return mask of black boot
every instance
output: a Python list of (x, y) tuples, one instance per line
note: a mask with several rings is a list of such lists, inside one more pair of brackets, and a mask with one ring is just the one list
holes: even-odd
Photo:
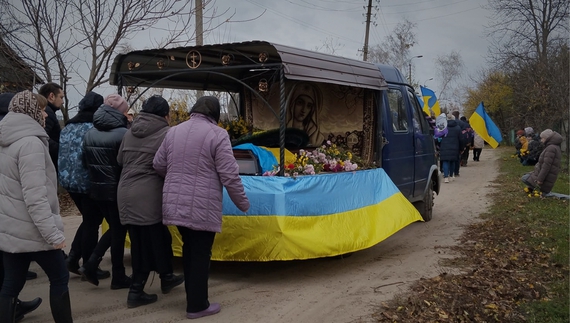
[(157, 301), (157, 294), (148, 294), (143, 291), (146, 281), (148, 274), (138, 274), (134, 273), (133, 282), (130, 287), (127, 300), (127, 304), (128, 308), (133, 308), (146, 305), (153, 303)]
[(69, 291), (67, 291), (59, 297), (50, 296), (50, 306), (51, 310), (55, 323), (72, 323), (73, 321), (71, 310)]
[(42, 302), (42, 299), (38, 297), (31, 301), (22, 301), (18, 299), (17, 299), (16, 303), (15, 316), (15, 322), (18, 322), (23, 319), (25, 315), (33, 311), (39, 307)]
[(4, 297), (0, 297), (0, 322), (12, 323), (15, 322), (15, 314), (16, 302), (16, 298)]
[(81, 267), (80, 266), (79, 271), (82, 275), (82, 279), (84, 279), (90, 283), (94, 284), (96, 286), (100, 285), (99, 284), (99, 280), (97, 274), (98, 267), (100, 262), (103, 259), (94, 254), (92, 254), (89, 259), (88, 262)]
[(161, 277), (161, 290), (163, 294), (167, 294), (175, 287), (183, 283), (184, 281), (184, 275), (175, 275), (171, 273), (165, 275)]
[(132, 279), (124, 273), (119, 273), (121, 274), (113, 274), (113, 275), (110, 288), (113, 290), (121, 289), (125, 289), (130, 287), (132, 283)]
[(79, 261), (81, 256), (77, 254), (74, 250), (71, 250), (68, 256), (65, 260), (66, 264), (66, 266), (69, 272), (79, 275), (82, 275), (79, 271), (80, 266), (79, 265)]

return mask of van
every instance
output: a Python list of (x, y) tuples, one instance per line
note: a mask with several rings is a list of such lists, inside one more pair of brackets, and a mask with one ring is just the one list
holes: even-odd
[[(434, 195), (439, 193), (440, 177), (433, 135), (414, 90), (395, 67), (350, 59), (262, 41), (244, 42), (164, 49), (135, 51), (117, 56), (114, 61), (109, 83), (117, 86), (120, 95), (125, 89), (142, 97), (149, 88), (184, 89), (222, 92), (229, 95), (226, 111), (242, 118), (260, 133), (236, 139), (235, 144), (246, 143), (278, 149), (276, 161), (282, 176), (286, 151), (296, 152), (313, 149), (326, 142), (345, 146), (368, 165), (372, 165), (377, 169), (372, 176), (379, 176), (367, 187), (354, 182), (354, 195), (366, 195), (377, 186), (386, 185), (388, 192), (394, 184), (401, 195), (415, 206), (424, 222), (432, 219)], [(268, 260), (305, 259), (317, 256), (342, 254), (371, 246), (409, 223), (417, 221), (406, 206), (385, 209), (381, 219), (367, 219), (359, 226), (376, 225), (389, 218), (394, 224), (389, 234), (373, 234), (369, 242), (348, 246), (315, 246), (316, 240), (287, 246), (282, 232), (274, 236), (283, 244), (281, 255), (260, 255), (253, 260)], [(287, 216), (300, 216), (289, 212), (287, 191), (273, 185), (281, 179), (260, 178), (263, 170), (258, 157), (253, 151), (234, 149), (244, 184), (255, 182), (256, 187), (270, 187), (280, 193), (266, 192), (256, 193), (256, 197), (267, 193), (266, 201), (259, 201), (274, 212), (282, 212)], [(311, 234), (293, 233), (295, 237), (314, 235), (315, 223), (309, 223), (304, 229)], [(230, 221), (243, 221), (243, 217), (229, 217), (224, 203), (224, 225)], [(401, 209), (410, 219), (401, 221), (395, 209)], [(362, 232), (354, 233), (354, 237), (345, 240), (362, 239)], [(392, 183), (384, 184), (383, 176), (387, 174)], [(245, 260), (233, 256), (218, 258), (234, 260)], [(241, 254), (250, 261), (250, 250)], [(302, 221), (311, 222), (307, 214), (303, 214)], [(221, 237), (231, 228), (228, 223), (228, 229), (222, 229)], [(314, 253), (305, 249), (322, 249)], [(247, 240), (240, 236), (233, 239)], [(365, 204), (356, 208), (365, 209)]]

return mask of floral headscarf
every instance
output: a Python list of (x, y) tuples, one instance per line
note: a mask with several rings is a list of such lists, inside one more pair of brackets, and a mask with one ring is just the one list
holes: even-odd
[(20, 113), (25, 114), (29, 116), (39, 123), (43, 127), (45, 127), (45, 119), (43, 115), (42, 110), (39, 106), (36, 97), (31, 91), (27, 90), (17, 93), (11, 100), (8, 108), (9, 112)]

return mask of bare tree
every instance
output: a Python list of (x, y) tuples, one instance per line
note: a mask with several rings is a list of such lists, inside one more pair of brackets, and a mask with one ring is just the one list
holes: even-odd
[(335, 55), (337, 50), (338, 50), (344, 47), (344, 44), (337, 42), (331, 37), (327, 37), (320, 46), (315, 46), (314, 50), (320, 52), (329, 53), (327, 54)]
[(461, 55), (456, 51), (452, 51), (451, 53), (438, 56), (435, 61), (436, 72), (440, 90), (438, 96), (439, 100), (448, 100), (453, 97), (458, 97), (456, 89), (454, 86), (463, 74), (464, 68), (464, 64)]
[[(152, 41), (151, 46), (162, 48), (187, 45), (196, 37), (191, 26), (194, 10), (188, 1), (170, 0), (153, 1), (143, 0), (94, 0), (86, 1), (64, 0), (24, 0), (20, 2), (9, 0), (0, 0), (0, 37), (42, 76), (44, 80), (56, 82), (62, 85), (67, 94), (69, 87), (77, 87), (78, 93), (86, 93), (108, 81), (109, 69), (121, 43), (143, 38)], [(220, 26), (214, 24), (218, 17), (226, 15), (227, 11), (219, 14), (214, 6), (215, 0), (204, 0), (204, 6), (209, 8), (206, 12), (204, 34)], [(68, 99), (62, 110), (64, 119), (68, 119)], [(68, 82), (72, 75), (78, 79), (72, 83)], [(221, 24), (229, 21), (230, 17), (222, 20)], [(144, 43), (138, 40), (137, 44)]]
[(396, 67), (401, 71), (406, 71), (410, 63), (411, 49), (417, 42), (414, 30), (418, 24), (413, 23), (406, 19), (402, 22), (398, 23), (394, 29), (385, 39), (381, 44), (376, 44), (369, 50), (368, 61), (392, 65)]

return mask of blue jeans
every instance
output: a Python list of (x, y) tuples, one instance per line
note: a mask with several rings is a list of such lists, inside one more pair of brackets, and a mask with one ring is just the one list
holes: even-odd
[(457, 161), (443, 160), (445, 161), (442, 161), (443, 170), (444, 174), (444, 178), (446, 178), (449, 176), (453, 175), (453, 172), (457, 163)]
[(22, 253), (13, 253), (3, 252), (4, 272), (4, 279), (0, 293), (1, 297), (17, 298), (26, 283), (26, 275), (31, 261), (38, 263), (48, 277), (50, 282), (50, 297), (58, 298), (68, 291), (69, 273), (66, 266), (62, 250), (43, 251)]

